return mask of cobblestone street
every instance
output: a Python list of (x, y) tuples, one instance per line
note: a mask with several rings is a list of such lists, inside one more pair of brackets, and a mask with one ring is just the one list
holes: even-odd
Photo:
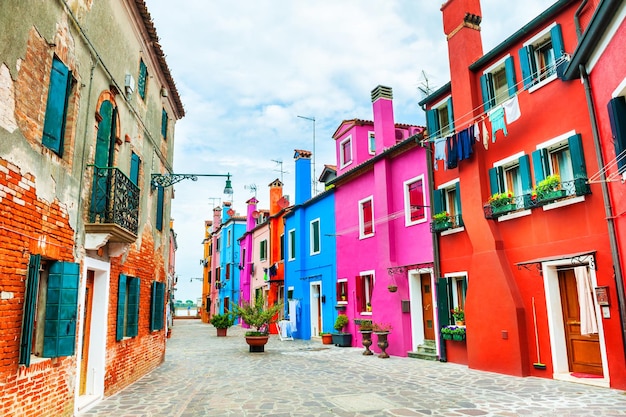
[(130, 387), (98, 404), (80, 415), (125, 417), (260, 416), (284, 417), (291, 416), (601, 416), (626, 416), (626, 392), (540, 378), (520, 378), (471, 370), (461, 365), (394, 357), (384, 360), (377, 357), (361, 355), (363, 348), (341, 348), (315, 341), (283, 341), (272, 335), (264, 353), (249, 353), (240, 327), (231, 327), (226, 338), (217, 338), (213, 327), (198, 320), (176, 320), (173, 335), (168, 341), (166, 359), (163, 365)]

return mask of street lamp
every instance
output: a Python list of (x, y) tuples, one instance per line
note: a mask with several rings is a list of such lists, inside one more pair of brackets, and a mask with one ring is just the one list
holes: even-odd
[(312, 180), (313, 190), (314, 197), (317, 193), (317, 180), (316, 176), (315, 155), (315, 121), (316, 121), (315, 117), (310, 117), (298, 115), (297, 117), (300, 118), (314, 122), (313, 123), (313, 145), (312, 154), (313, 176)]
[(165, 188), (186, 179), (190, 179), (193, 181), (197, 181), (198, 177), (227, 177), (224, 190), (224, 194), (233, 195), (233, 190), (230, 179), (231, 175), (230, 173), (224, 174), (177, 174), (173, 173), (161, 174), (153, 174), (151, 176), (151, 186), (153, 190), (159, 187)]

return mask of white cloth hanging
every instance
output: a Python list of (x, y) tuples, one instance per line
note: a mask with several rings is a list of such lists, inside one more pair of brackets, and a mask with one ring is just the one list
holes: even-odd
[(586, 266), (581, 266), (574, 269), (575, 276), (577, 285), (580, 314), (580, 331), (581, 335), (598, 334), (598, 327), (595, 312), (595, 306), (592, 292), (592, 288), (589, 274)]
[(505, 112), (506, 119), (506, 123), (509, 124), (517, 120), (521, 117), (521, 112), (518, 97), (516, 93), (513, 97), (503, 103), (502, 106)]

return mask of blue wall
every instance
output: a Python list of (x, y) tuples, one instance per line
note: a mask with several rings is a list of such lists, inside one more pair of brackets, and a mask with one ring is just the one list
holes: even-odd
[[(221, 232), (220, 262), (222, 287), (219, 291), (220, 307), (220, 313), (224, 313), (225, 304), (224, 299), (228, 296), (230, 302), (237, 304), (239, 303), (240, 275), (240, 246), (238, 240), (244, 233), (246, 228), (245, 222), (229, 219), (226, 223), (222, 225)], [(229, 279), (226, 278), (227, 263), (230, 269)], [(228, 244), (228, 238), (229, 230), (231, 235), (230, 244)], [(230, 304), (228, 308), (230, 311)]]

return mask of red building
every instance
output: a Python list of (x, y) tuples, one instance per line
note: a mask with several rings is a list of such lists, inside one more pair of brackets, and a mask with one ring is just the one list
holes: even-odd
[[(440, 341), (440, 357), (483, 370), (522, 376), (530, 375), (625, 389), (626, 385), (621, 309), (617, 294), (624, 288), (616, 281), (602, 186), (588, 179), (602, 167), (588, 112), (584, 84), (563, 78), (578, 43), (576, 26), (589, 20), (597, 2), (560, 0), (493, 49), (484, 54), (480, 35), (481, 11), (479, 0), (450, 0), (442, 5), (444, 29), (448, 42), (451, 82), (422, 101), (427, 109), (429, 139), (436, 167), (434, 172), (433, 215), (438, 220), (447, 211), (446, 222), (433, 221), (433, 231), (438, 234), (436, 251), (439, 255), (438, 316), (440, 328), (449, 324), (453, 307), (465, 310), (465, 341)], [(609, 293), (608, 305), (604, 300), (604, 293)]]

